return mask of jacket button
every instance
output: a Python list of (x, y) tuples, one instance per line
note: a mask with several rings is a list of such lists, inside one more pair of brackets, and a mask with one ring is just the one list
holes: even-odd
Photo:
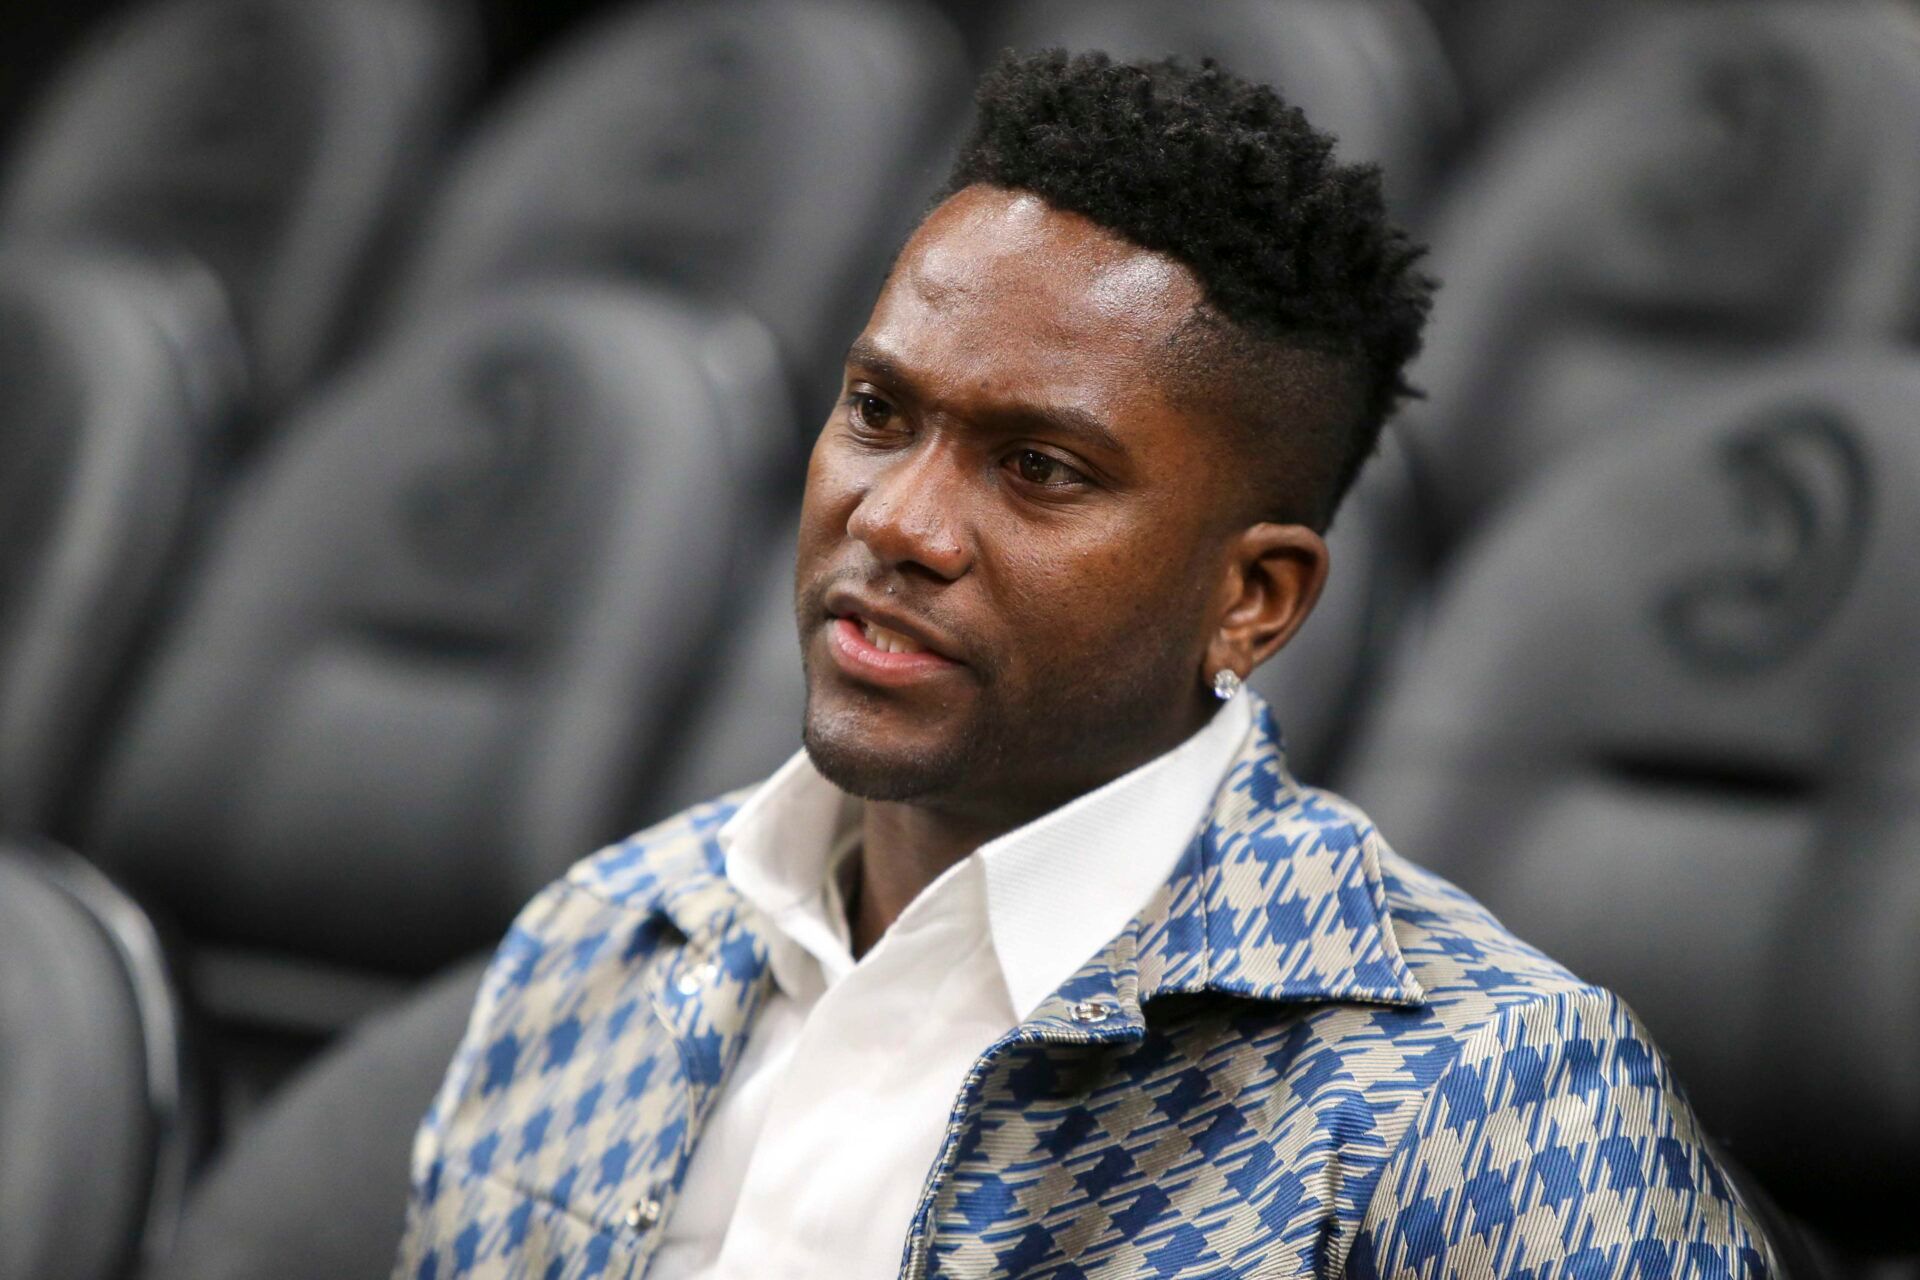
[(654, 1226), (660, 1219), (663, 1208), (661, 1201), (655, 1195), (648, 1195), (633, 1203), (626, 1212), (624, 1219), (625, 1224), (630, 1230), (641, 1231)]
[(1073, 1021), (1083, 1024), (1097, 1024), (1105, 1021), (1117, 1011), (1116, 1005), (1110, 1001), (1099, 999), (1078, 1001), (1069, 1008), (1069, 1016)]
[(682, 972), (676, 980), (676, 988), (682, 996), (692, 996), (699, 993), (703, 986), (714, 983), (720, 977), (720, 969), (717, 963), (709, 962), (696, 968), (690, 968)]

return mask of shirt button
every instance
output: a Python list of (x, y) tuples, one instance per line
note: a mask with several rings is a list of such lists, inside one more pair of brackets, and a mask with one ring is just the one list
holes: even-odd
[(659, 1198), (653, 1195), (648, 1195), (630, 1205), (623, 1220), (628, 1228), (635, 1231), (643, 1231), (655, 1225), (661, 1217), (663, 1206)]
[(1073, 1021), (1083, 1024), (1097, 1024), (1105, 1021), (1117, 1011), (1117, 1007), (1110, 1001), (1099, 999), (1078, 1001), (1069, 1008), (1069, 1016)]

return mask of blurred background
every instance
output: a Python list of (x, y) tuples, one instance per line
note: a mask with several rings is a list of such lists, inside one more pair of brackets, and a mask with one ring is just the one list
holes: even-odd
[(460, 1033), (484, 955), (528, 895), (598, 845), (772, 769), (795, 747), (801, 695), (788, 592), (800, 469), (883, 268), (941, 179), (980, 67), (1007, 46), (1212, 55), (1294, 100), (1355, 159), (1371, 159), (1444, 284), (1408, 410), (1334, 526), (1335, 582), (1301, 639), (1253, 681), (1277, 706), (1296, 772), (1355, 796), (1402, 852), (1463, 884), (1525, 937), (1628, 998), (1667, 1048), (1729, 1159), (1804, 1232), (1803, 1271), (1890, 1280), (1920, 1276), (1920, 43), (1920, 3), (1471, 0), (69, 0), (0, 16), (0, 1123), (0, 1280), (384, 1276), (400, 1233), (410, 1136)]

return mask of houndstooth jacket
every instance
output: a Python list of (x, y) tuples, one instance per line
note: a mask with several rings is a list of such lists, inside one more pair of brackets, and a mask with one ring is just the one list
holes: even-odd
[[(1711, 1153), (1663, 1057), (1619, 998), (1579, 980), (1510, 934), (1463, 892), (1396, 856), (1354, 806), (1289, 776), (1270, 714), (1258, 706), (1257, 726), (1173, 875), (1133, 923), (1035, 1012), (980, 1057), (961, 1089), (903, 1249), (903, 1277), (1335, 1277), (1434, 1280), (1712, 1280), (1776, 1275), (1775, 1255)], [(416, 1140), (413, 1192), (396, 1280), (502, 1277), (559, 1280), (644, 1276), (701, 1132), (771, 986), (759, 922), (725, 879), (715, 835), (739, 796), (700, 806), (588, 859), (526, 907), (490, 966), (466, 1036)]]

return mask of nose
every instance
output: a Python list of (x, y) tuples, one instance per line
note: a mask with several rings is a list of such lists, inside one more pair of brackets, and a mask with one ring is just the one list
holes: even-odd
[(944, 449), (920, 448), (897, 460), (874, 478), (849, 516), (847, 528), (883, 565), (894, 569), (916, 567), (944, 581), (953, 581), (966, 573), (972, 558), (959, 529), (958, 512), (960, 485)]

